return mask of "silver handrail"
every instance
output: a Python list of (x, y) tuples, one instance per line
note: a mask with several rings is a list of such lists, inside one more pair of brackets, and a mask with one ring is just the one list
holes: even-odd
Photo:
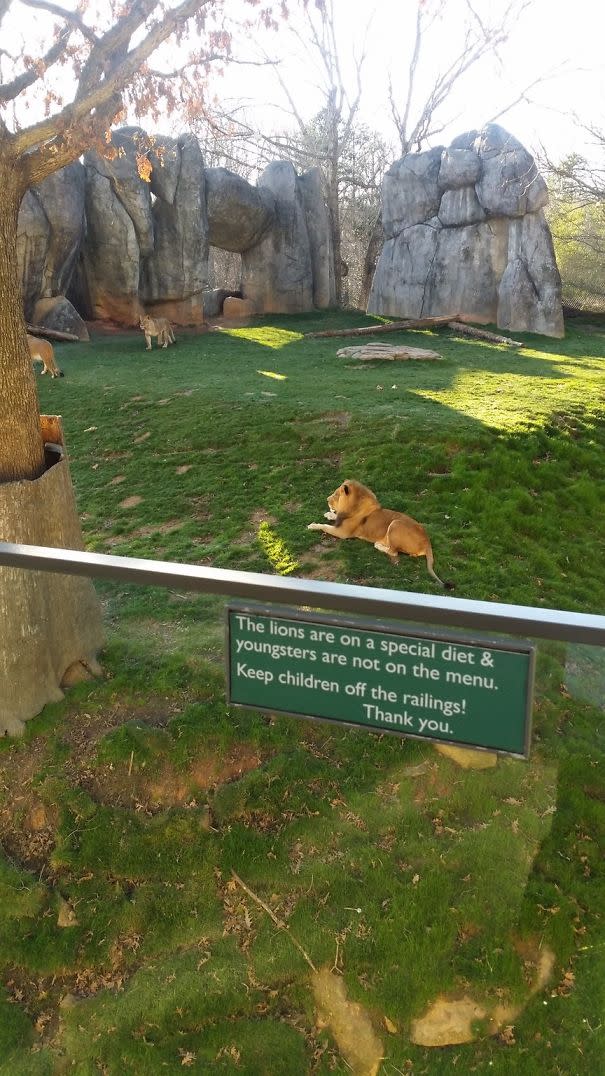
[(273, 602), (396, 619), (501, 632), (561, 641), (576, 642), (605, 646), (605, 616), (467, 599), (272, 575), (56, 548), (0, 542), (0, 565), (26, 569), (182, 589), (248, 599), (262, 603)]

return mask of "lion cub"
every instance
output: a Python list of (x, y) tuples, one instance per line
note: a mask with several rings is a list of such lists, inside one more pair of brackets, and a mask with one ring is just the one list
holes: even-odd
[(63, 372), (57, 366), (55, 360), (53, 347), (49, 341), (27, 334), (27, 340), (30, 352), (31, 361), (41, 361), (43, 365), (41, 375), (49, 373), (52, 378), (60, 377), (64, 376)]
[(452, 584), (443, 582), (436, 574), (433, 568), (434, 559), (430, 540), (423, 526), (410, 517), (400, 512), (382, 508), (373, 492), (356, 480), (346, 480), (327, 499), (331, 511), (324, 513), (330, 524), (312, 523), (308, 525), (308, 530), (319, 530), (338, 538), (345, 539), (354, 537), (373, 543), (376, 549), (387, 554), (396, 563), (400, 552), (414, 557), (425, 556), (429, 573), (441, 586), (450, 589)]
[(175, 337), (172, 328), (168, 319), (164, 317), (153, 317), (149, 315), (140, 316), (140, 326), (145, 336), (147, 350), (152, 349), (151, 336), (157, 336), (158, 340), (158, 346), (167, 347), (169, 343), (175, 343)]

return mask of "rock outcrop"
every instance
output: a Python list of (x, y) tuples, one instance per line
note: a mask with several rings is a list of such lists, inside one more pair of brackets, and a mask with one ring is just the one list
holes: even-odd
[(383, 182), (383, 223), (386, 240), (378, 262), (368, 304), (368, 313), (413, 318), (461, 314), (478, 323), (493, 323), (510, 330), (535, 332), (556, 337), (564, 335), (560, 281), (551, 236), (543, 213), (548, 191), (531, 155), (515, 138), (496, 124), (460, 136), (448, 146), (406, 156), (391, 166)]
[(205, 169), (198, 141), (191, 135), (184, 135), (176, 140), (160, 136), (148, 155), (153, 167), (150, 186), (155, 199), (152, 212), (154, 242), (151, 250), (142, 261), (141, 298), (144, 306), (149, 310), (167, 317), (178, 325), (201, 325), (204, 321), (203, 291), (208, 288), (208, 223), (206, 210)]
[(290, 162), (280, 161), (269, 164), (260, 177), (258, 184), (267, 200), (272, 202), (272, 224), (256, 245), (242, 254), (242, 297), (252, 300), (258, 312), (291, 313), (313, 309), (313, 271), (310, 245), (302, 193), (294, 167)]
[(85, 155), (86, 179), (86, 212), (87, 228), (82, 268), (91, 307), (90, 314), (94, 319), (111, 320), (130, 326), (138, 324), (140, 312), (139, 287), (142, 257), (150, 255), (154, 248), (154, 237), (150, 187), (139, 174), (137, 159), (146, 149), (145, 133), (137, 128), (124, 128), (112, 134), (112, 157), (105, 157), (92, 150)]
[(20, 208), (18, 224), (18, 258), (22, 282), (26, 318), (31, 318), (36, 303), (39, 299), (65, 295), (81, 248), (84, 235), (84, 211), (85, 175), (83, 166), (77, 162), (48, 177), (36, 187), (27, 192)]
[(242, 254), (241, 298), (256, 312), (300, 312), (334, 304), (334, 273), (329, 224), (318, 170), (299, 177), (289, 161), (269, 164), (256, 186), (224, 168), (205, 168), (198, 142), (193, 136), (151, 136), (138, 127), (126, 127), (114, 132), (106, 156), (91, 150), (80, 163), (67, 167), (24, 196), (19, 219), (19, 259), (26, 315), (31, 320), (35, 310), (48, 328), (67, 324), (82, 337), (86, 330), (79, 317), (135, 326), (143, 310), (168, 316), (177, 325), (201, 325), (206, 317), (220, 312), (220, 302), (229, 292), (208, 287), (209, 245)]

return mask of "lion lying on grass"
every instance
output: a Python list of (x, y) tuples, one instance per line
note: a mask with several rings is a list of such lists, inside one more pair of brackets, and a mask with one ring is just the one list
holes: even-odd
[(330, 524), (312, 523), (308, 525), (308, 530), (318, 530), (340, 539), (357, 538), (373, 543), (376, 549), (387, 554), (393, 563), (397, 563), (399, 552), (415, 557), (425, 556), (429, 575), (444, 588), (452, 589), (453, 584), (445, 582), (438, 577), (433, 568), (434, 561), (431, 542), (423, 526), (409, 516), (397, 511), (382, 508), (373, 492), (356, 480), (346, 480), (327, 499), (330, 510), (324, 514)]

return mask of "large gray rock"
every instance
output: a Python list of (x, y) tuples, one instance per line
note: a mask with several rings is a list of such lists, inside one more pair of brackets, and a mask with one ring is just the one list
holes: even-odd
[(311, 256), (313, 279), (313, 303), (317, 309), (326, 309), (336, 305), (336, 294), (333, 251), (329, 218), (322, 190), (321, 173), (319, 168), (313, 168), (297, 178), (302, 195)]
[(488, 216), (522, 217), (526, 213), (542, 208), (548, 202), (548, 194), (545, 182), (538, 172), (533, 158), (527, 151), (520, 147), (491, 156), (483, 161), (481, 176), (476, 185), (477, 198)]
[(368, 311), (383, 316), (399, 316), (403, 306), (406, 317), (417, 318), (423, 316), (427, 284), (435, 257), (441, 228), (440, 222), (435, 218), (432, 224), (418, 224), (404, 230), (397, 236), (385, 241), (375, 273), (368, 304)]
[(87, 172), (94, 170), (101, 176), (108, 179), (113, 193), (132, 221), (138, 243), (140, 253), (143, 258), (152, 251), (154, 246), (154, 238), (151, 205), (151, 185), (140, 173), (139, 159), (146, 154), (149, 144), (148, 135), (140, 128), (128, 127), (113, 131), (107, 157), (91, 150), (84, 156)]
[(486, 214), (477, 197), (474, 186), (467, 186), (451, 190), (446, 190), (442, 197), (438, 213), (439, 219), (444, 227), (451, 227), (462, 226), (481, 222), (485, 220)]
[(563, 331), (560, 282), (551, 238), (542, 210), (547, 198), (546, 186), (532, 158), (522, 145), (499, 125), (489, 124), (481, 132), (469, 131), (454, 140), (450, 147), (404, 157), (389, 169), (383, 183), (383, 219), (387, 238), (376, 267), (367, 312), (405, 318), (462, 315), (478, 322), (496, 322), (502, 328), (561, 336)]
[(291, 163), (277, 162), (267, 168), (257, 188), (225, 169), (206, 169), (195, 137), (149, 136), (141, 128), (123, 128), (114, 132), (106, 156), (90, 150), (83, 166), (78, 163), (60, 171), (24, 196), (19, 219), (18, 254), (27, 318), (42, 300), (58, 300), (37, 309), (52, 318), (71, 321), (81, 335), (85, 332), (76, 315), (136, 326), (143, 308), (165, 315), (179, 325), (198, 325), (204, 322), (204, 307), (214, 310), (219, 301), (208, 289), (209, 243), (244, 255), (245, 298), (253, 300), (257, 310), (296, 312), (334, 304), (334, 273), (329, 224), (318, 172), (298, 178)]
[(302, 193), (293, 165), (289, 162), (271, 162), (261, 176), (258, 185), (272, 195), (274, 208), (273, 224), (256, 246), (242, 253), (242, 291), (244, 297), (254, 302), (257, 313), (293, 313), (313, 309), (313, 268)]
[(22, 284), (26, 316), (30, 319), (35, 303), (42, 297), (48, 298), (64, 294), (69, 286), (83, 240), (85, 226), (84, 205), (84, 168), (78, 161), (51, 175), (25, 195), (20, 210), (18, 222), (18, 261)]
[(91, 317), (105, 320), (112, 320), (125, 325), (137, 325), (140, 313), (139, 286), (141, 258), (153, 251), (154, 239), (150, 185), (140, 173), (139, 159), (148, 149), (147, 135), (139, 128), (124, 128), (113, 132), (107, 158), (92, 150), (85, 155), (86, 181), (85, 197), (87, 229), (82, 262), (84, 288), (89, 298)]
[(81, 248), (85, 232), (85, 168), (77, 161), (50, 175), (37, 186), (36, 192), (49, 224), (49, 241), (44, 264), (41, 297), (46, 298), (64, 295), (68, 288)]
[(82, 289), (87, 292), (90, 314), (95, 319), (115, 321), (128, 326), (137, 325), (140, 313), (139, 290), (140, 260), (137, 234), (131, 217), (115, 193), (109, 178), (101, 174), (94, 165), (87, 166), (86, 189), (86, 208), (87, 230), (82, 263), (83, 279)]
[(455, 228), (444, 228), (439, 234), (436, 252), (427, 277), (422, 317), (433, 316), (434, 311), (440, 312), (436, 316), (464, 314), (473, 321), (495, 322), (497, 311), (498, 283), (506, 265), (507, 253), (507, 228), (505, 222), (498, 220)]
[(391, 238), (400, 233), (403, 229), (426, 221), (437, 214), (441, 199), (441, 191), (439, 180), (443, 147), (416, 154), (409, 154), (393, 164), (385, 175), (382, 188), (383, 206), (383, 225), (386, 238)]
[(210, 245), (233, 252), (242, 252), (256, 245), (272, 223), (274, 214), (274, 200), (271, 194), (263, 188), (255, 187), (242, 177), (224, 168), (208, 168), (206, 172), (206, 191), (209, 237)]
[(149, 137), (150, 147), (148, 153), (148, 158), (152, 166), (152, 170), (150, 178), (150, 188), (152, 194), (168, 204), (174, 204), (178, 186), (181, 163), (180, 149), (176, 137), (158, 135)]
[(561, 282), (555, 259), (551, 234), (541, 209), (511, 223), (509, 232), (508, 263), (499, 284), (498, 297), (497, 322), (501, 328), (538, 332), (557, 337), (564, 337), (564, 327), (561, 303)]
[(83, 341), (89, 341), (89, 333), (83, 320), (70, 301), (63, 295), (47, 298), (41, 298), (35, 305), (32, 316), (32, 325), (73, 334)]
[[(145, 306), (181, 325), (198, 325), (204, 322), (204, 292), (208, 286), (208, 225), (206, 212), (205, 173), (203, 159), (197, 140), (191, 135), (182, 135), (174, 142), (167, 138), (160, 139), (167, 153), (164, 173), (155, 167), (157, 195), (153, 207), (154, 249), (143, 262), (141, 292)], [(172, 198), (169, 202), (160, 195), (160, 190)], [(161, 174), (161, 183), (157, 183), (157, 174)]]
[(438, 178), (439, 186), (448, 190), (453, 190), (473, 184), (478, 180), (481, 169), (481, 162), (477, 153), (473, 149), (451, 148), (444, 150), (441, 160)]

